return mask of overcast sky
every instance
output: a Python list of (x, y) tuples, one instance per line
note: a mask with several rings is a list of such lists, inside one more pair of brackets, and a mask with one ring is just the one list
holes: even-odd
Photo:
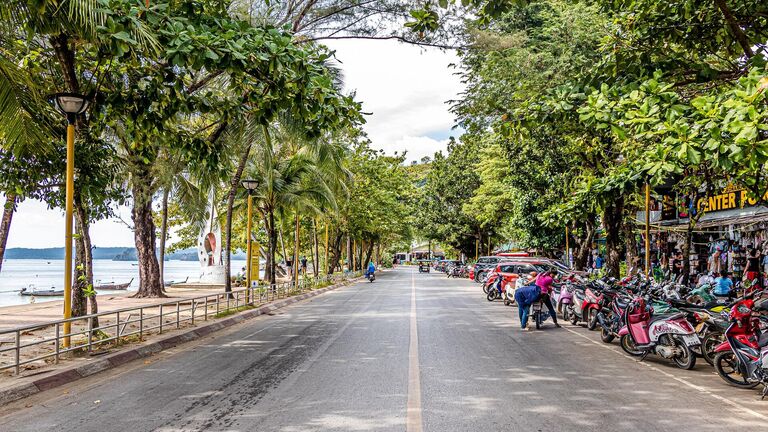
[[(336, 52), (344, 73), (347, 90), (356, 90), (358, 100), (363, 102), (364, 111), (371, 112), (364, 127), (372, 141), (373, 147), (383, 149), (388, 153), (408, 151), (408, 160), (417, 160), (445, 148), (448, 138), (461, 132), (451, 130), (454, 121), (445, 102), (456, 97), (461, 90), (459, 80), (448, 66), (458, 61), (454, 53), (405, 45), (392, 41), (366, 41), (344, 40), (327, 43)], [(63, 246), (63, 210), (48, 210), (45, 204), (34, 200), (27, 200), (19, 205), (13, 221), (7, 247), (25, 247), (38, 248)], [(91, 232), (94, 245), (98, 247), (119, 246), (131, 247), (134, 243), (133, 234), (125, 223), (112, 219), (94, 223)], [(122, 207), (119, 212), (125, 221), (130, 222), (130, 210)]]

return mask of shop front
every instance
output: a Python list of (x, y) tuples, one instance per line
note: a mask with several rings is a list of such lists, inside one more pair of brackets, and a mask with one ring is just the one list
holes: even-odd
[[(682, 264), (684, 245), (689, 228), (691, 227), (690, 280), (695, 281), (699, 274), (731, 272), (735, 280), (742, 278), (747, 264), (747, 258), (755, 251), (760, 258), (761, 270), (765, 267), (762, 257), (768, 255), (768, 208), (757, 205), (757, 200), (750, 198), (747, 191), (728, 186), (719, 194), (698, 199), (694, 206), (689, 197), (673, 197), (666, 195), (659, 196), (652, 202), (651, 213), (651, 250), (652, 262), (661, 267), (665, 273), (678, 275)], [(692, 216), (695, 220), (694, 226), (688, 227)], [(642, 221), (645, 215), (639, 214), (638, 221)]]

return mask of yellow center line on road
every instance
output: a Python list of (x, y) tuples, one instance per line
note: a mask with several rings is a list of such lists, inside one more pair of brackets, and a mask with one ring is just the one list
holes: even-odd
[(410, 324), (409, 365), (407, 406), (406, 431), (411, 432), (422, 432), (422, 419), (421, 396), (418, 343), (417, 316), (416, 301), (415, 274), (412, 270), (411, 275), (411, 301)]

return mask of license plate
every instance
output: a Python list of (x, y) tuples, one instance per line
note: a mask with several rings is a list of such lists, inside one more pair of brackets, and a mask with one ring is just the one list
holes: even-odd
[(691, 334), (693, 335), (683, 335), (682, 337), (687, 346), (691, 346), (700, 345), (700, 342), (701, 344), (699, 337), (695, 334)]

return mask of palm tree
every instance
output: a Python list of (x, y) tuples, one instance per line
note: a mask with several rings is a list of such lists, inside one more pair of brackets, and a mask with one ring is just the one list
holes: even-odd
[(289, 213), (319, 214), (323, 208), (335, 208), (335, 194), (326, 180), (330, 175), (323, 173), (315, 154), (295, 141), (286, 140), (275, 146), (272, 138), (273, 134), (286, 139), (285, 130), (278, 125), (272, 128), (262, 126), (263, 145), (257, 147), (246, 169), (247, 177), (259, 180), (259, 187), (253, 193), (254, 202), (263, 219), (268, 240), (266, 279), (273, 285), (276, 281), (275, 269), (276, 265), (275, 258), (277, 246), (277, 217), (290, 220)]

